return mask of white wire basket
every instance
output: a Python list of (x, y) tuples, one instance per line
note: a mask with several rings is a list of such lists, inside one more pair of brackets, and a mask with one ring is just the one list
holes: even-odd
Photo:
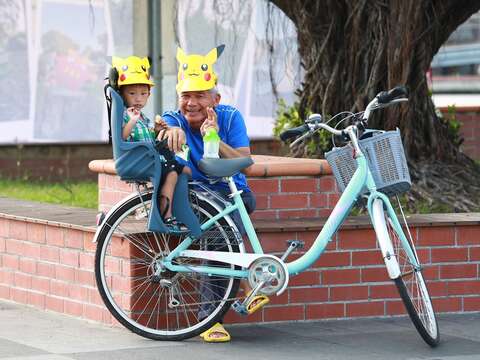
[[(378, 190), (388, 196), (400, 194), (409, 190), (411, 186), (411, 181), (399, 129), (394, 131), (371, 131), (367, 133), (371, 136), (359, 140), (359, 145), (367, 159), (369, 168), (371, 172)], [(353, 157), (353, 147), (349, 144), (342, 147), (335, 147), (324, 155), (331, 167), (340, 191), (343, 192), (352, 177), (357, 165)]]

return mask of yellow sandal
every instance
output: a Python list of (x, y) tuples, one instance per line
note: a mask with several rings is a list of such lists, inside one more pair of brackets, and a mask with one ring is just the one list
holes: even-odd
[[(216, 324), (211, 327), (211, 328), (200, 334), (200, 337), (206, 342), (212, 343), (223, 342), (228, 342), (232, 339), (230, 335), (226, 330), (221, 323), (216, 323)], [(222, 335), (220, 336), (211, 336), (216, 333)]]

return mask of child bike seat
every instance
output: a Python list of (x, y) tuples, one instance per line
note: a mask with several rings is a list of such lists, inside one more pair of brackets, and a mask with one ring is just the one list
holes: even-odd
[(241, 158), (220, 159), (212, 158), (204, 158), (200, 160), (198, 164), (201, 171), (208, 175), (216, 177), (230, 177), (253, 164), (253, 160), (249, 157), (243, 157)]
[[(120, 176), (121, 180), (128, 181), (151, 181), (154, 191), (152, 199), (152, 204), (148, 222), (148, 231), (167, 233), (170, 232), (163, 222), (160, 213), (158, 200), (161, 186), (162, 164), (164, 160), (160, 155), (155, 146), (155, 142), (133, 142), (125, 141), (122, 136), (123, 117), (125, 108), (123, 100), (119, 94), (111, 87), (106, 90), (109, 92), (111, 100), (111, 122), (113, 154), (115, 161), (116, 172)], [(174, 191), (172, 213), (178, 220), (187, 225), (193, 236), (199, 236), (201, 233), (199, 222), (189, 204), (188, 197), (188, 180), (186, 175), (182, 174), (179, 177)]]

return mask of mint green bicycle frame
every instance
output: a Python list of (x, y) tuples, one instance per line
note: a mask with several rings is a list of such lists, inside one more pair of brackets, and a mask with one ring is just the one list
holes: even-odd
[[(332, 237), (337, 231), (349, 213), (353, 205), (365, 187), (369, 190), (367, 208), (373, 223), (372, 208), (374, 199), (380, 199), (383, 203), (392, 222), (393, 227), (399, 236), (402, 242), (410, 260), (415, 268), (420, 268), (416, 257), (410, 247), (388, 197), (376, 190), (376, 186), (368, 166), (367, 160), (363, 154), (359, 154), (356, 160), (358, 167), (315, 241), (306, 253), (292, 262), (286, 263), (289, 275), (296, 275), (307, 269), (321, 256)], [(172, 260), (191, 245), (195, 239), (187, 237), (164, 259), (163, 263), (169, 270), (177, 272), (193, 272), (230, 277), (244, 278), (248, 277), (248, 270), (237, 270), (230, 268), (224, 268), (205, 266), (185, 266), (172, 264)], [(202, 232), (206, 230), (220, 219), (236, 210), (239, 212), (248, 237), (255, 254), (263, 254), (263, 250), (242, 200), (238, 190), (233, 196), (234, 203), (228, 206), (222, 211), (201, 225)]]

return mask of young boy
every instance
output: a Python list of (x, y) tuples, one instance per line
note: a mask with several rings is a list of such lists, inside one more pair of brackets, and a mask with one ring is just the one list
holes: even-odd
[[(112, 65), (118, 74), (117, 87), (119, 92), (125, 103), (124, 120), (122, 134), (123, 139), (129, 141), (145, 141), (154, 142), (160, 130), (164, 130), (168, 128), (167, 124), (157, 115), (154, 124), (143, 114), (141, 110), (146, 104), (150, 95), (150, 89), (154, 84), (150, 77), (148, 70), (150, 66), (148, 59), (146, 58), (141, 59), (135, 56), (131, 56), (125, 59), (113, 57), (112, 61)], [(160, 212), (167, 227), (173, 232), (182, 232), (186, 230), (185, 226), (177, 221), (172, 215), (171, 205), (175, 187), (179, 174), (183, 173), (191, 175), (191, 169), (177, 162), (174, 153), (170, 151), (166, 145), (159, 149), (159, 153), (165, 158), (162, 169), (162, 184), (160, 200)]]

